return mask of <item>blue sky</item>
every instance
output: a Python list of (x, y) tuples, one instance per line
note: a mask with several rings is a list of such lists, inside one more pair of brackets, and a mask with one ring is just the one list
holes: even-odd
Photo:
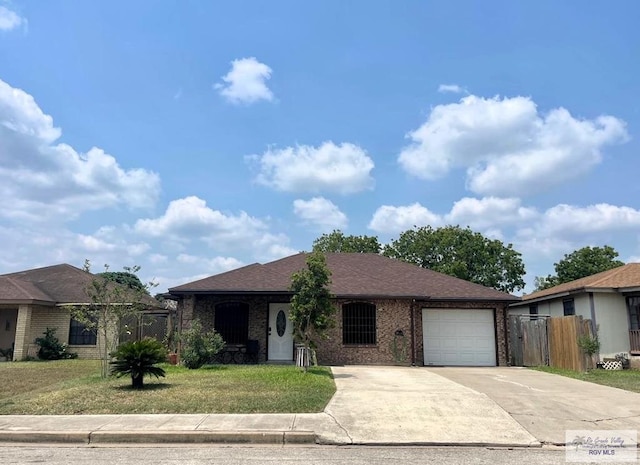
[(314, 238), (337, 227), (348, 234), (377, 235), (384, 244), (412, 226), (459, 224), (512, 244), (524, 257), (529, 292), (535, 276), (553, 273), (553, 263), (579, 247), (613, 245), (623, 261), (640, 261), (639, 143), (640, 121), (640, 33), (637, 28), (640, 6), (632, 0), (612, 3), (572, 1), (489, 2), (365, 1), (293, 2), (118, 1), (104, 2), (0, 0), (0, 242), (0, 273), (65, 262), (80, 266), (87, 257), (98, 271), (107, 262), (113, 270), (138, 263), (143, 279), (159, 281), (159, 290), (256, 261), (264, 262), (310, 248)]

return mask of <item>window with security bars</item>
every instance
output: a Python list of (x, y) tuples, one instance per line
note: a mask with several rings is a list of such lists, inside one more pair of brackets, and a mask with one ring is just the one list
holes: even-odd
[(372, 304), (356, 302), (343, 305), (342, 309), (343, 327), (343, 344), (376, 344), (376, 306)]
[(70, 322), (69, 337), (69, 345), (97, 345), (97, 329), (88, 329), (84, 324), (79, 321), (72, 318)]
[(248, 324), (249, 304), (238, 302), (229, 302), (216, 305), (215, 310), (214, 326), (215, 331), (219, 333), (227, 344), (246, 344), (248, 337)]

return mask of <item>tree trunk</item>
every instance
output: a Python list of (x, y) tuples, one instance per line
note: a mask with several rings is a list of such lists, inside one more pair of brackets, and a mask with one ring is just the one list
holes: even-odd
[(134, 374), (132, 372), (132, 387), (135, 389), (142, 389), (143, 387), (143, 375), (142, 373)]

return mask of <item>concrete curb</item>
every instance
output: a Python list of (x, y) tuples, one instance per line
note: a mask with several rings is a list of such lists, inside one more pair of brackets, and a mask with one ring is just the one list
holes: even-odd
[(316, 434), (311, 431), (189, 431), (179, 430), (177, 431), (98, 431), (90, 432), (68, 431), (63, 432), (47, 431), (0, 431), (0, 443), (40, 443), (95, 444), (270, 444), (274, 445), (295, 444), (316, 444)]
[(25, 431), (0, 431), (0, 443), (56, 443), (79, 444), (88, 444), (90, 439), (90, 433), (85, 431)]

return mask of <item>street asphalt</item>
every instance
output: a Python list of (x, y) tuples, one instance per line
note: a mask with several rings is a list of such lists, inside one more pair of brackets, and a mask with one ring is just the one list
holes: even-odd
[[(640, 426), (640, 395), (548, 374), (516, 368), (444, 368), (348, 366), (332, 368), (338, 390), (323, 412), (310, 414), (261, 414), (239, 415), (211, 414), (181, 415), (85, 415), (51, 416), (11, 415), (0, 416), (0, 443), (128, 444), (194, 444), (274, 444), (397, 445), (527, 447), (540, 447), (541, 443), (564, 444), (564, 429), (582, 425), (585, 410), (594, 414), (588, 427), (636, 429)], [(612, 397), (625, 400), (625, 406), (601, 402)], [(621, 414), (624, 408), (632, 408), (630, 421)]]

